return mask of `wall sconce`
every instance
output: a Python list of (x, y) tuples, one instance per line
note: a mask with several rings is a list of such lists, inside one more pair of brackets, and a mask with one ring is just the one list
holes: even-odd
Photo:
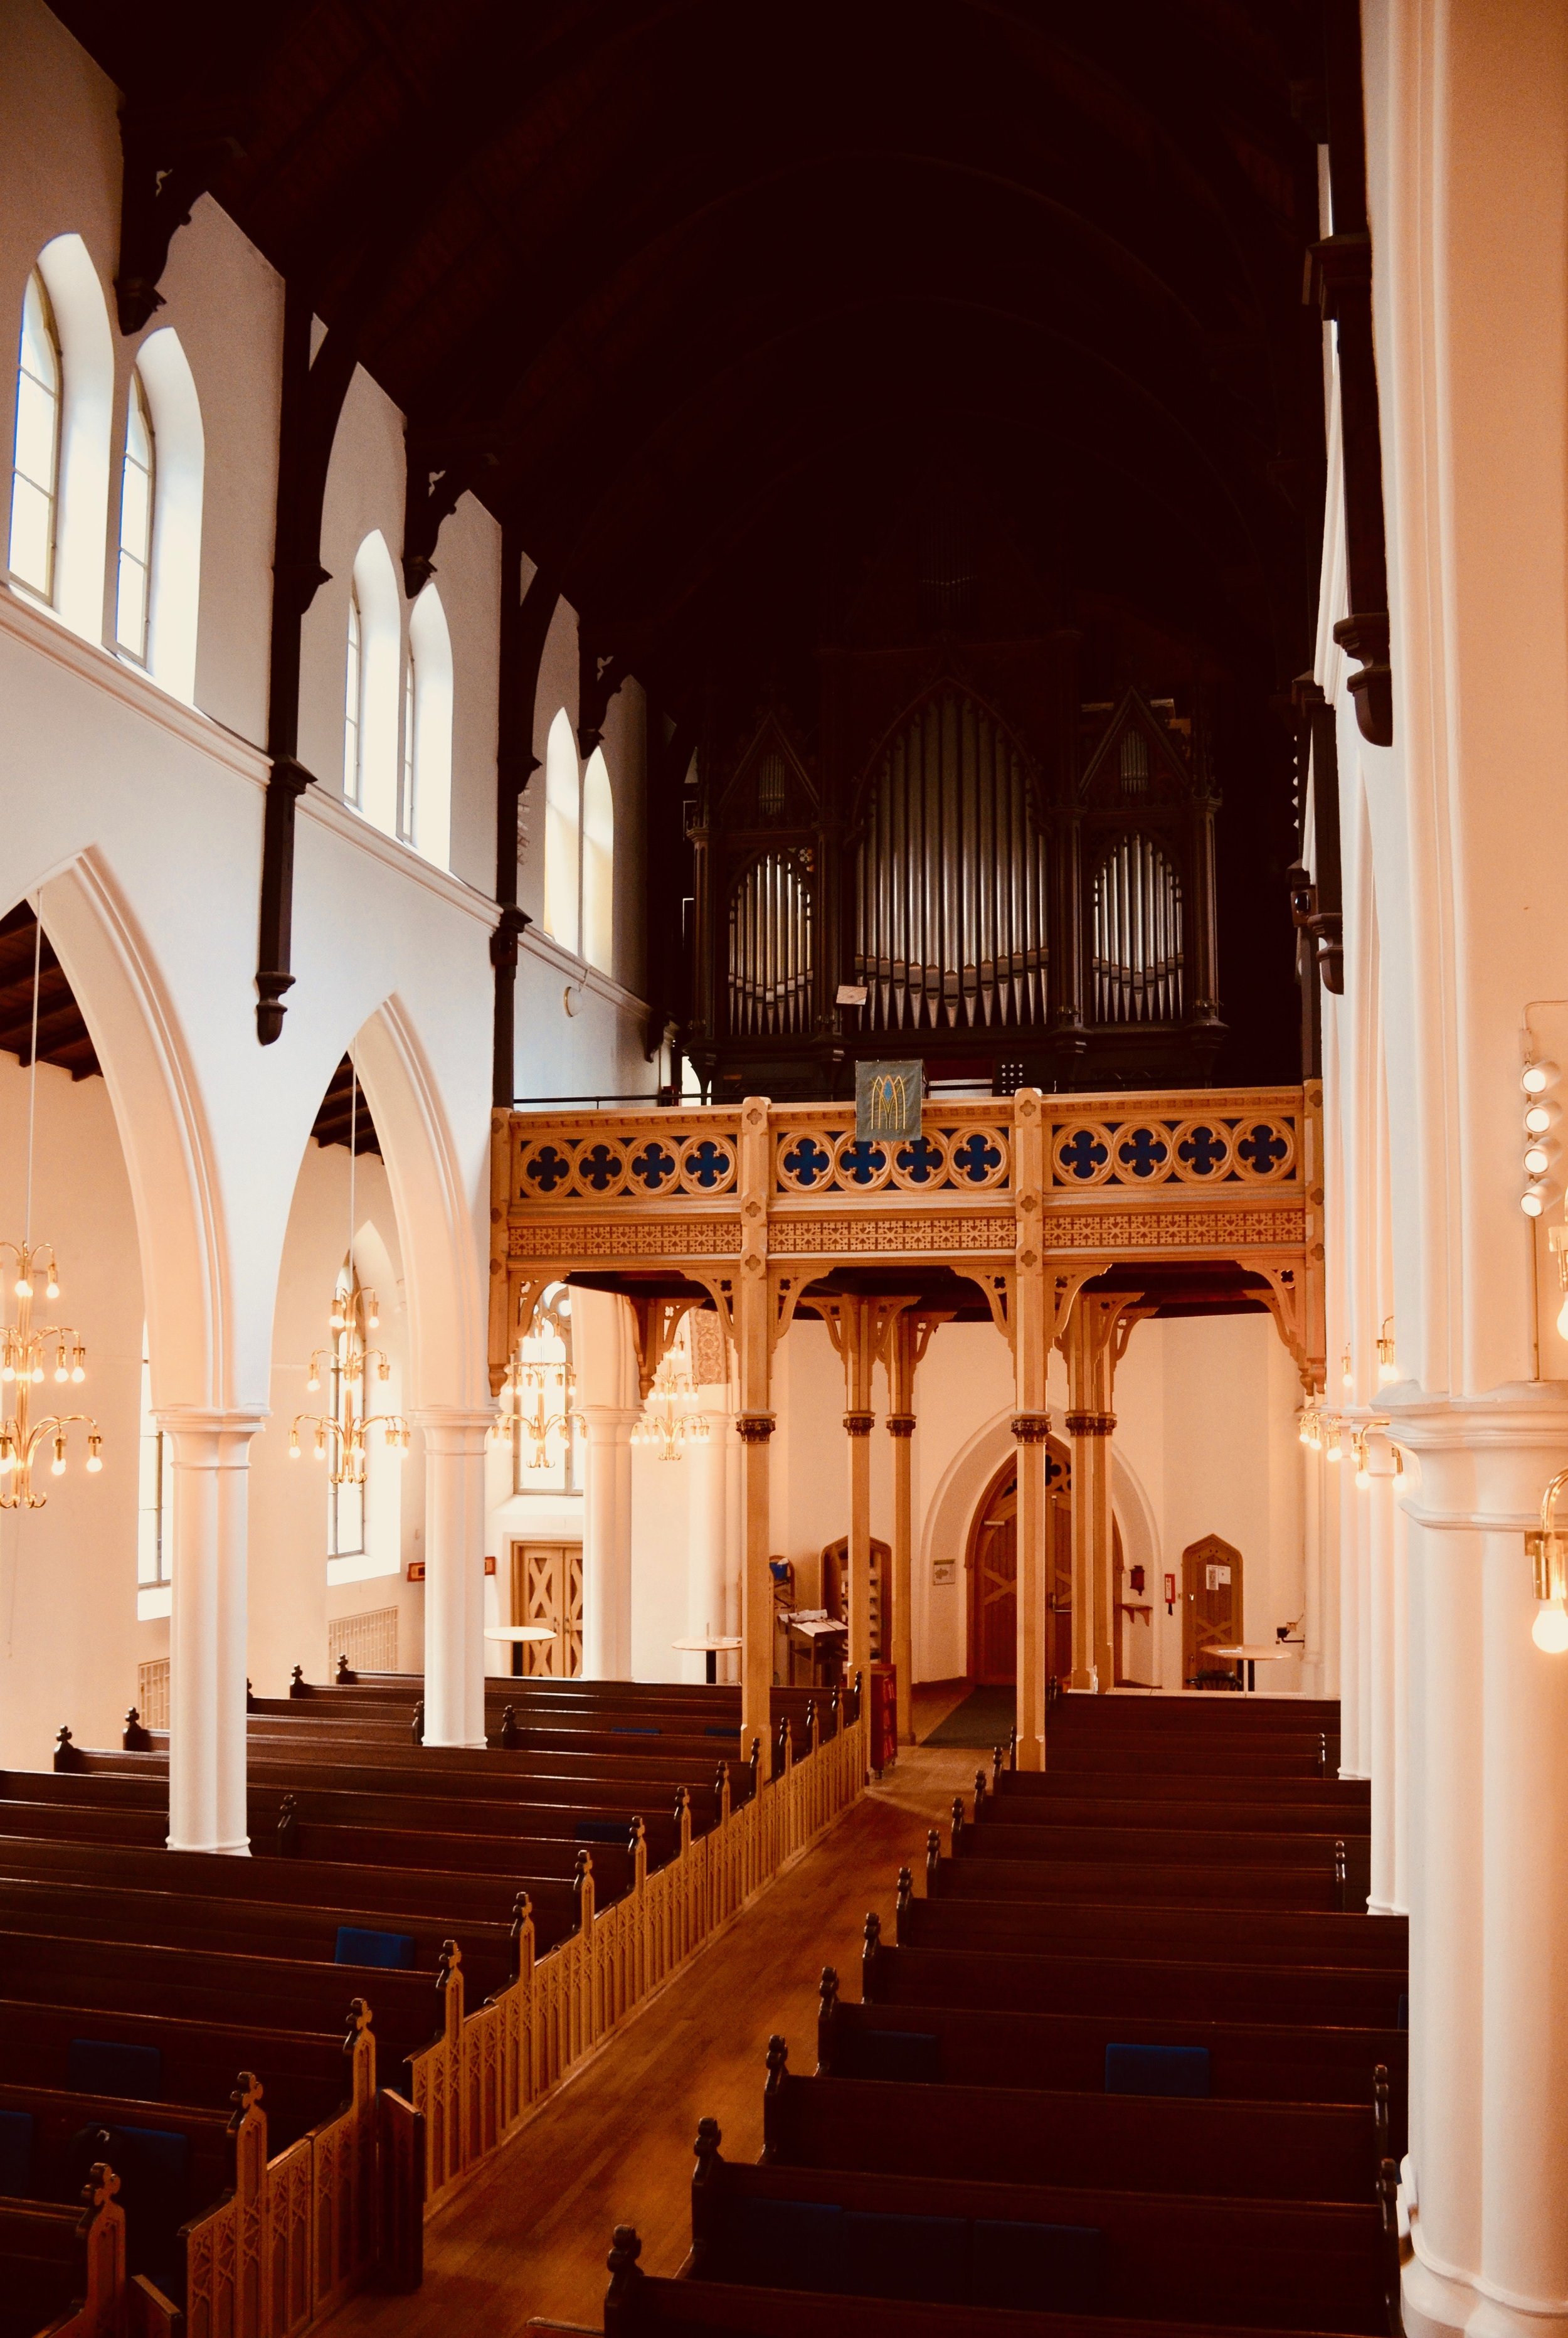
[(1348, 1341), (1343, 1351), (1341, 1377), (1343, 1389), (1347, 1394), (1354, 1393), (1355, 1379), (1350, 1345)]
[(1393, 1317), (1390, 1313), (1385, 1320), (1376, 1344), (1378, 1360), (1377, 1378), (1379, 1385), (1387, 1386), (1398, 1379), (1398, 1369), (1396, 1360), (1396, 1343), (1393, 1332)]
[(1529, 1217), (1540, 1217), (1548, 1202), (1556, 1198), (1556, 1191), (1549, 1177), (1553, 1146), (1546, 1135), (1555, 1116), (1555, 1107), (1542, 1101), (1557, 1079), (1557, 1066), (1546, 1061), (1531, 1061), (1524, 1068), (1520, 1080), (1526, 1098), (1524, 1123), (1526, 1144), (1522, 1164), (1532, 1182), (1521, 1196), (1521, 1207)]
[(1540, 1604), (1532, 1626), (1532, 1637), (1537, 1648), (1551, 1654), (1568, 1653), (1568, 1608), (1563, 1596), (1568, 1588), (1568, 1538), (1556, 1529), (1555, 1514), (1558, 1497), (1568, 1481), (1568, 1470), (1559, 1471), (1547, 1485), (1542, 1498), (1540, 1528), (1524, 1536), (1525, 1550), (1533, 1564), (1534, 1596)]
[[(1356, 1463), (1355, 1483), (1362, 1491), (1369, 1488), (1373, 1481), (1367, 1460), (1367, 1437), (1375, 1431), (1386, 1431), (1392, 1426), (1388, 1419), (1374, 1419), (1355, 1432), (1353, 1448)], [(1392, 1448), (1395, 1476), (1403, 1475), (1403, 1458), (1399, 1448), (1396, 1443)]]

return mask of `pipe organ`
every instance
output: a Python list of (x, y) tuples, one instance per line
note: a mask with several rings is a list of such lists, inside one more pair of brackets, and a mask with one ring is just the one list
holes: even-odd
[(687, 774), (683, 824), (693, 859), (683, 1048), (710, 1095), (831, 1096), (850, 1087), (856, 1057), (919, 1054), (928, 1076), (1055, 1090), (1202, 1084), (1221, 1040), (1216, 961), (1212, 782), (1205, 702), (1193, 686), (1087, 697), (1079, 680), (1080, 636), (1060, 633), (984, 647), (823, 651), (818, 702), (806, 719), (799, 689), (730, 724), (710, 716)]

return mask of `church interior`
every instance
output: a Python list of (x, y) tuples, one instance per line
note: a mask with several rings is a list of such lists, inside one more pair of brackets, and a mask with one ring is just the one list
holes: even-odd
[(475, 2323), (514, 2338), (1568, 2337), (1568, 17), (1555, 0), (803, 0), (779, 13), (689, 0), (0, 1), (0, 437), (11, 447), (0, 614), (0, 2338), (436, 2338)]

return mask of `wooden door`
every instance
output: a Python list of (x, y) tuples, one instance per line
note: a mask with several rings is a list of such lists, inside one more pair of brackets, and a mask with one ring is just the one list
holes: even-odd
[(553, 1640), (524, 1644), (524, 1676), (580, 1677), (583, 1661), (583, 1555), (581, 1543), (546, 1543), (529, 1540), (512, 1543), (512, 1620), (519, 1624), (549, 1625), (556, 1635)]
[(970, 1608), (969, 1676), (978, 1684), (1013, 1683), (1016, 1675), (1016, 1538), (1017, 1477), (1015, 1462), (1010, 1462), (993, 1483), (972, 1532), (969, 1562)]
[(1070, 1449), (1051, 1439), (1047, 1447), (1046, 1471), (1049, 1519), (1050, 1571), (1048, 1591), (1047, 1673), (1066, 1683), (1073, 1665), (1073, 1543)]
[(1183, 1681), (1186, 1687), (1220, 1685), (1240, 1677), (1240, 1662), (1209, 1657), (1204, 1652), (1212, 1645), (1239, 1644), (1242, 1638), (1242, 1554), (1218, 1536), (1210, 1535), (1189, 1546), (1182, 1555), (1183, 1626)]

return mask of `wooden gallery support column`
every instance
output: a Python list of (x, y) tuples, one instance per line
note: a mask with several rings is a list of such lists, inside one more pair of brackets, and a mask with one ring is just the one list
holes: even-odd
[(774, 1321), (768, 1265), (768, 1203), (771, 1177), (768, 1100), (751, 1097), (741, 1105), (738, 1185), (741, 1217), (740, 1269), (732, 1315), (739, 1381), (738, 1434), (740, 1441), (741, 1496), (740, 1636), (741, 1751), (744, 1757), (756, 1737), (766, 1750), (770, 1742), (770, 1701), (773, 1675), (773, 1596), (769, 1567), (770, 1532), (769, 1442), (775, 1424), (770, 1404), (770, 1364)]
[(912, 1304), (901, 1306), (888, 1327), (886, 1360), (889, 1388), (888, 1435), (892, 1439), (893, 1487), (892, 1580), (885, 1595), (891, 1599), (891, 1632), (884, 1628), (884, 1649), (896, 1667), (897, 1742), (913, 1744), (912, 1711), (912, 1440), (916, 1426), (913, 1400), (915, 1374), (939, 1322), (951, 1320), (949, 1315), (917, 1311)]
[(1111, 1441), (1116, 1425), (1112, 1404), (1115, 1367), (1132, 1327), (1137, 1293), (1098, 1294), (1079, 1292), (1060, 1341), (1068, 1364), (1069, 1408), (1064, 1421), (1072, 1440), (1073, 1665), (1070, 1685), (1075, 1691), (1106, 1693), (1116, 1684), (1117, 1623)]
[(1050, 1420), (1046, 1401), (1047, 1374), (1054, 1324), (1044, 1258), (1043, 1192), (1044, 1169), (1041, 1096), (1035, 1089), (1019, 1089), (1014, 1099), (1014, 1175), (1017, 1229), (1009, 1314), (1014, 1360), (1015, 1409), (1011, 1427), (1018, 1449), (1016, 1529), (1016, 1719), (1018, 1767), (1034, 1771), (1045, 1767), (1045, 1602), (1049, 1567), (1049, 1522), (1045, 1468)]

